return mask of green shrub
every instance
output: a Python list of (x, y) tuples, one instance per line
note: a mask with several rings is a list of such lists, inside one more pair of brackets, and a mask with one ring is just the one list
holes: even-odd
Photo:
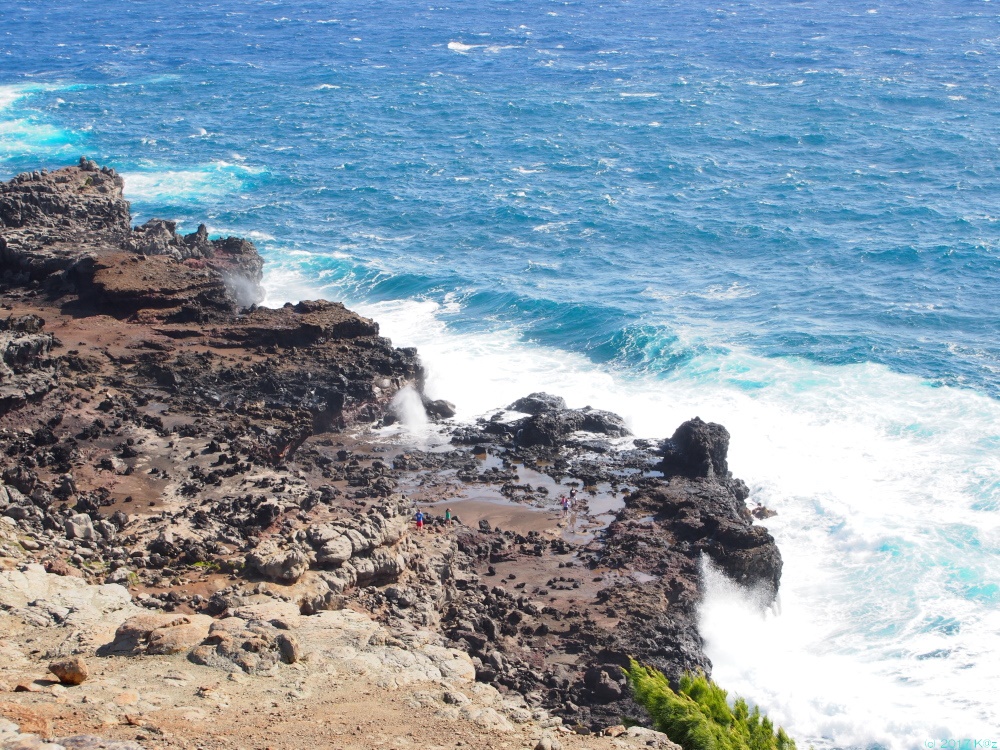
[(742, 698), (736, 700), (732, 708), (728, 705), (726, 692), (703, 674), (686, 673), (681, 678), (678, 691), (674, 691), (663, 674), (632, 660), (628, 675), (636, 700), (647, 709), (657, 729), (687, 750), (795, 750), (795, 744), (780, 727), (775, 731), (770, 720), (755, 707), (752, 712)]

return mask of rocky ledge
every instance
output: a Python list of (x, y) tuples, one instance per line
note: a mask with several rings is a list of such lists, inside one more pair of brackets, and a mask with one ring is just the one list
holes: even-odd
[[(774, 540), (747, 509), (748, 487), (727, 470), (728, 433), (721, 425), (691, 419), (660, 441), (633, 439), (620, 416), (591, 407), (571, 408), (557, 396), (535, 393), (471, 424), (452, 424), (453, 406), (420, 396), (436, 429), (431, 450), (368, 429), (393, 423), (392, 398), (405, 387), (422, 393), (422, 370), (415, 350), (394, 348), (373, 322), (329, 301), (305, 301), (275, 309), (259, 307), (262, 260), (251, 243), (237, 238), (211, 239), (204, 227), (182, 236), (172, 222), (156, 219), (133, 229), (120, 175), (84, 159), (77, 167), (19, 176), (0, 186), (0, 289), (6, 314), (0, 325), (0, 565), (21, 576), (66, 577), (124, 596), (114, 632), (61, 644), (59, 656), (157, 658), (179, 654), (199, 668), (266, 677), (291, 668), (335, 636), (315, 617), (365, 617), (413, 659), (428, 659), (427, 679), (441, 679), (461, 653), (469, 679), (490, 687), (505, 708), (495, 725), (533, 720), (589, 734), (644, 715), (629, 697), (622, 668), (632, 656), (676, 678), (685, 669), (712, 669), (696, 627), (703, 566), (711, 563), (740, 584), (759, 590), (765, 607), (777, 594), (782, 562)], [(72, 606), (49, 599), (0, 596), (0, 616), (33, 628), (79, 629)], [(429, 526), (418, 533), (411, 521), (416, 506), (425, 511)], [(576, 504), (563, 510), (559, 497), (573, 493)]]

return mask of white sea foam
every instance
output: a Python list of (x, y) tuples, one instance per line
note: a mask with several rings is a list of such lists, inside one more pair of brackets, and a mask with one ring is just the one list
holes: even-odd
[[(235, 236), (242, 237), (257, 242), (274, 242), (275, 236), (269, 233), (258, 230), (235, 229), (224, 227), (220, 227), (208, 224), (207, 228), (210, 235), (215, 236)], [(291, 251), (285, 251), (290, 253)]]
[(550, 222), (534, 226), (532, 229), (536, 232), (549, 233), (561, 230), (572, 224), (577, 223), (574, 221), (558, 221), (554, 222)]
[(758, 293), (751, 288), (739, 282), (734, 282), (728, 286), (718, 285), (713, 285), (709, 287), (702, 293), (695, 295), (712, 300), (727, 300), (745, 298), (754, 296)]
[(474, 48), (484, 46), (482, 45), (470, 45), (459, 42), (453, 41), (448, 43), (447, 48), (450, 50), (463, 53), (470, 51)]
[[(724, 581), (710, 575), (701, 621), (716, 679), (728, 689), (760, 705), (799, 739), (800, 746), (914, 748), (929, 740), (994, 732), (1000, 724), (1000, 710), (991, 698), (1000, 692), (1000, 547), (1000, 403), (976, 392), (937, 387), (876, 365), (827, 366), (790, 358), (761, 358), (737, 349), (699, 356), (661, 380), (629, 378), (606, 371), (577, 354), (523, 344), (516, 330), (467, 335), (448, 332), (445, 320), (457, 307), (454, 299), (447, 311), (433, 302), (402, 301), (352, 305), (376, 320), (397, 345), (417, 345), (428, 373), (427, 395), (455, 401), (461, 420), (488, 413), (533, 390), (562, 394), (573, 407), (587, 404), (619, 412), (639, 437), (663, 437), (692, 415), (725, 424), (732, 434), (730, 467), (751, 486), (753, 497), (779, 512), (765, 524), (776, 537), (785, 562), (779, 612), (762, 615)], [(273, 303), (321, 294), (337, 298), (337, 289), (316, 290), (288, 270), (266, 277)]]
[(75, 148), (73, 134), (32, 116), (11, 116), (17, 102), (39, 92), (60, 90), (72, 87), (43, 84), (0, 85), (0, 159), (6, 159), (16, 155), (41, 154), (53, 155), (67, 153)]
[(0, 111), (7, 109), (16, 101), (30, 94), (30, 90), (26, 87), (21, 85), (2, 85), (0, 88)]
[(240, 192), (247, 177), (262, 173), (261, 168), (218, 160), (193, 169), (159, 169), (129, 170), (122, 173), (125, 183), (125, 196), (130, 200), (142, 203), (189, 203)]

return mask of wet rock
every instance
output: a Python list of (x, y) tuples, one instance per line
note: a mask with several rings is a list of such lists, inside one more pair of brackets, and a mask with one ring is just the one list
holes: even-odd
[(719, 478), (724, 480), (729, 474), (727, 457), (730, 435), (726, 428), (716, 423), (707, 423), (696, 417), (679, 426), (670, 439), (664, 442), (661, 447), (663, 454), (662, 469), (666, 475), (679, 474), (691, 477)]
[(431, 400), (422, 396), (422, 401), (425, 411), (430, 418), (435, 420), (444, 419), (449, 419), (455, 416), (456, 412), (456, 406), (447, 400)]
[(583, 409), (555, 409), (542, 411), (537, 414), (513, 423), (517, 444), (525, 446), (542, 446), (555, 447), (562, 443), (575, 432), (582, 431), (604, 434), (613, 437), (620, 437), (632, 434), (620, 417), (610, 412), (592, 409), (587, 407)]
[(516, 401), (507, 407), (508, 410), (516, 411), (536, 416), (545, 412), (566, 410), (567, 404), (563, 398), (542, 392), (537, 392), (531, 394)]

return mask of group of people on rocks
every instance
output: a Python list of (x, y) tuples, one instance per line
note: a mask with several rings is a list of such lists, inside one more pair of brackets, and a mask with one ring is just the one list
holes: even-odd
[[(571, 512), (574, 506), (578, 492), (576, 488), (571, 488), (569, 494), (560, 497), (560, 503), (564, 516)], [(418, 508), (415, 514), (414, 518), (416, 529), (421, 532), (424, 528), (425, 524), (429, 519), (429, 516), (424, 513), (422, 509)], [(450, 508), (445, 508), (444, 521), (446, 524), (451, 523), (455, 519)]]
[(577, 491), (574, 487), (570, 491), (568, 496), (566, 495), (561, 496), (560, 501), (561, 507), (564, 515), (568, 514), (572, 510), (576, 499)]
[[(417, 530), (422, 531), (428, 519), (428, 517), (422, 510), (418, 508), (414, 518)], [(444, 515), (444, 521), (446, 524), (450, 523), (455, 519), (450, 508), (446, 508)]]

